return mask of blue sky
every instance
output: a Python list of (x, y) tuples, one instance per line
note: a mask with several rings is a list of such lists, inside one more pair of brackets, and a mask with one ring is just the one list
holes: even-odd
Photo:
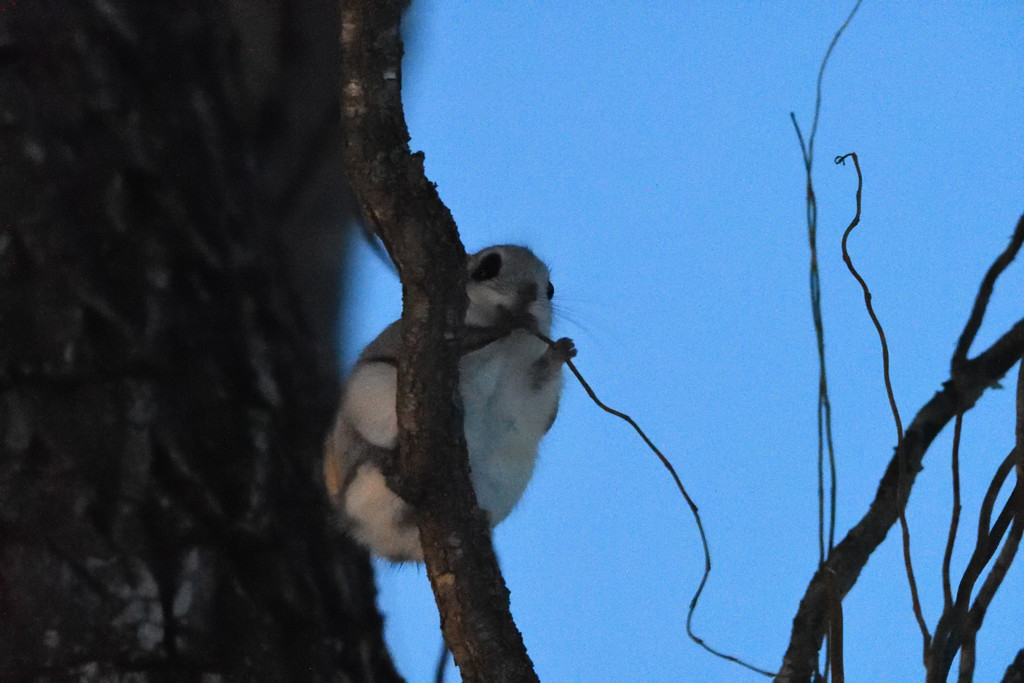
[[(416, 0), (410, 16), (403, 89), (413, 148), (426, 152), (426, 170), (455, 217), (468, 250), (505, 242), (526, 244), (550, 265), (557, 290), (555, 332), (577, 341), (577, 365), (606, 402), (635, 416), (673, 461), (703, 515), (715, 564), (693, 626), (712, 645), (774, 671), (782, 660), (797, 605), (817, 562), (816, 406), (817, 364), (808, 293), (803, 167), (789, 112), (809, 131), (819, 61), (852, 2), (447, 2)], [(831, 164), (834, 155), (857, 151), (865, 177), (862, 221), (849, 240), (852, 257), (873, 290), (875, 307), (889, 337), (894, 388), (905, 424), (939, 387), (983, 273), (1006, 243), (1024, 206), (1024, 6), (1019, 3), (881, 3), (868, 0), (844, 34), (826, 72), (815, 170), (824, 315), (839, 480), (837, 530), (840, 539), (865, 511), (897, 440), (881, 378), (880, 349), (856, 283), (840, 261), (840, 236), (854, 214), (855, 170)], [(756, 681), (764, 678), (708, 655), (685, 637), (685, 615), (704, 563), (694, 525), (670, 478), (627, 425), (601, 413), (568, 377), (559, 418), (543, 445), (536, 475), (520, 506), (496, 532), (496, 545), (512, 595), (512, 609), (542, 681)], [(921, 680), (920, 641), (904, 576), (898, 534), (891, 532), (844, 603), (846, 668), (850, 680)], [(438, 619), (423, 569), (379, 564), (378, 579), (392, 653), (410, 683), (430, 681), (439, 642)], [(930, 628), (941, 610), (940, 565), (950, 512), (949, 429), (930, 449), (909, 506), (915, 565)], [(966, 417), (962, 446), (963, 516), (954, 572), (963, 568), (984, 487), (1013, 442), (1013, 376)], [(396, 276), (360, 248), (349, 288), (347, 360), (401, 312)], [(996, 680), (1023, 644), (1019, 613), (1024, 574), (1018, 559), (979, 633), (977, 680)], [(1003, 275), (974, 349), (980, 351), (1022, 315), (1023, 263)]]

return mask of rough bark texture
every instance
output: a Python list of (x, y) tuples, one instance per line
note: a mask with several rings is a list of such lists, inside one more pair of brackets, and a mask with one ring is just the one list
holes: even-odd
[[(7, 5), (0, 26), (0, 350), (0, 680), (199, 680), (398, 680), (382, 642), (371, 569), (365, 555), (332, 530), (317, 473), (321, 443), (337, 399), (333, 325), (343, 204), (318, 159), (339, 147), (318, 133), (336, 122), (336, 6), (314, 1), (295, 8), (275, 2), (238, 3), (236, 16), (222, 3), (42, 0)], [(274, 51), (260, 60), (238, 61), (255, 48)], [(326, 100), (309, 86), (326, 80)]]
[(399, 0), (342, 0), (342, 112), (346, 136), (346, 167), (367, 219), (381, 237), (399, 269), (403, 286), (403, 353), (399, 360), (398, 404), (400, 455), (397, 470), (389, 475), (389, 485), (416, 508), (428, 572), (441, 616), (442, 631), (465, 681), (536, 681), (521, 637), (509, 614), (509, 594), (496, 562), (486, 518), (478, 508), (472, 491), (456, 392), (461, 323), (465, 312), (465, 256), (453, 219), (424, 174), (422, 155), (411, 155), (401, 101), (401, 56), (400, 17), (406, 3)]

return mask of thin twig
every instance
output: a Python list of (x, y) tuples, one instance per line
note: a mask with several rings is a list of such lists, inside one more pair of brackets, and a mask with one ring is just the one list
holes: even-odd
[[(824, 562), (826, 555), (826, 545), (824, 525), (824, 453), (827, 440), (830, 469), (830, 519), (827, 550), (831, 550), (834, 539), (834, 516), (836, 492), (835, 459), (831, 428), (831, 408), (828, 393), (823, 322), (820, 299), (821, 295), (816, 241), (817, 221), (816, 197), (814, 192), (811, 171), (812, 160), (809, 151), (813, 146), (813, 131), (809, 142), (810, 148), (805, 146), (801, 131), (793, 113), (791, 117), (804, 157), (806, 172), (806, 215), (810, 255), (809, 282), (813, 321), (819, 362), (819, 381), (817, 405), (817, 421), (818, 441), (817, 458), (818, 480), (818, 529), (819, 565)], [(817, 122), (817, 111), (816, 107), (815, 126)]]
[[(1024, 477), (1018, 468), (1018, 483), (995, 523), (991, 522), (992, 511), (1007, 476), (1015, 464), (1020, 467), (1018, 454), (1024, 450), (1024, 421), (1021, 376), (1018, 380), (1018, 425), (1017, 444), (996, 470), (980, 506), (976, 545), (960, 579), (955, 600), (951, 599), (949, 566), (959, 513), (959, 454), (960, 423), (964, 410), (971, 408), (972, 400), (958, 405), (953, 454), (954, 511), (943, 564), (944, 610), (937, 623), (926, 665), (928, 669), (928, 681), (945, 681), (957, 651), (961, 652), (960, 677), (969, 679), (973, 671), (974, 642), (980, 618), (975, 625), (970, 618), (971, 613), (982, 616), (990, 598), (982, 598), (1000, 584), (1003, 564), (1008, 567), (1019, 542), (1018, 513), (1020, 482)], [(972, 365), (981, 362), (981, 358), (969, 361), (966, 355), (980, 326), (997, 278), (1015, 257), (1024, 241), (1024, 216), (1022, 216), (1006, 249), (996, 258), (983, 279), (969, 319), (959, 340), (951, 362), (951, 385), (963, 386), (970, 374)], [(1011, 523), (1015, 524), (995, 566), (983, 585), (973, 607), (969, 604), (976, 582), (998, 548)]]
[[(844, 596), (853, 588), (866, 564), (898, 521), (895, 490), (900, 469), (900, 457), (893, 452), (874, 497), (861, 518), (836, 545), (823, 568), (819, 568), (808, 584), (794, 619), (790, 638), (776, 682), (792, 683), (809, 680), (817, 669), (821, 645), (828, 632), (828, 605), (824, 574), (826, 568), (835, 572), (841, 592)], [(1024, 352), (1024, 318), (1016, 322), (985, 350), (967, 362), (959, 381), (946, 380), (931, 399), (921, 407), (905, 431), (903, 457), (906, 467), (903, 477), (904, 491), (911, 489), (928, 449), (941, 430), (959, 413), (969, 411), (984, 393), (1019, 361)]]
[[(954, 513), (943, 569), (944, 610), (937, 624), (929, 661), (929, 680), (945, 680), (957, 651), (961, 650), (961, 676), (970, 675), (973, 667), (973, 633), (968, 622), (970, 598), (981, 572), (991, 559), (1012, 521), (1018, 521), (1012, 505), (1024, 475), (1020, 468), (1018, 453), (1024, 451), (1024, 427), (1021, 378), (1018, 376), (1018, 396), (1017, 445), (998, 467), (982, 502), (979, 514), (977, 542), (960, 581), (955, 602), (950, 604), (948, 567), (957, 514), (957, 482), (958, 455), (956, 449), (959, 431), (954, 432)], [(1024, 214), (1018, 221), (1009, 244), (990, 266), (983, 279), (967, 322), (959, 339), (951, 361), (951, 381), (958, 385), (965, 383), (971, 366), (979, 360), (968, 360), (967, 355), (981, 324), (997, 279), (1015, 258), (1024, 242)], [(1017, 462), (1018, 484), (993, 526), (990, 517), (997, 497), (1010, 470)], [(958, 417), (971, 405), (966, 405), (958, 413)], [(1007, 545), (1015, 545), (1010, 539)]]
[(953, 606), (950, 572), (950, 566), (956, 538), (961, 510), (960, 491), (959, 458), (959, 447), (961, 435), (963, 413), (958, 413), (955, 420), (951, 461), (953, 498), (951, 519), (942, 567), (942, 583), (944, 602), (944, 610), (951, 610)]
[(998, 557), (994, 562), (991, 571), (979, 590), (974, 602), (971, 607), (965, 631), (976, 632), (980, 627), (987, 609), (1004, 579), (1017, 551), (1024, 529), (1021, 512), (1022, 489), (1019, 482), (1011, 494), (1008, 505), (1012, 511), (1012, 525)]
[(995, 260), (984, 277), (968, 320), (958, 342), (952, 358), (952, 375), (955, 379), (960, 370), (967, 361), (966, 357), (970, 347), (981, 325), (995, 282), (1002, 272), (1015, 258), (1024, 243), (1024, 214), (1019, 219), (1010, 242), (1006, 248)]
[(812, 165), (814, 141), (817, 129), (820, 114), (823, 77), (828, 61), (840, 37), (848, 26), (861, 4), (862, 0), (857, 0), (844, 22), (835, 33), (827, 49), (819, 68), (816, 85), (816, 97), (814, 114), (811, 131), (806, 148), (798, 127), (797, 132), (803, 152), (806, 167), (809, 173)]
[(435, 683), (444, 683), (448, 660), (449, 660), (450, 654), (446, 644), (442, 641), (440, 651), (435, 669)]
[(1014, 560), (1024, 532), (1024, 509), (1021, 482), (1019, 478), (1006, 506), (1012, 510), (1013, 524), (1007, 539), (980, 589), (968, 615), (963, 632), (963, 645), (961, 649), (961, 666), (959, 666), (959, 680), (965, 682), (973, 680), (975, 659), (975, 643), (987, 610)]
[(1018, 370), (1016, 401), (1016, 412), (1015, 447), (1011, 454), (1017, 475), (1017, 482), (1004, 509), (1010, 511), (1013, 519), (1012, 526), (988, 576), (979, 590), (974, 602), (971, 606), (964, 628), (964, 645), (961, 652), (960, 681), (971, 681), (974, 667), (973, 646), (987, 610), (1004, 579), (1016, 555), (1024, 530), (1024, 465), (1024, 358)]
[[(817, 459), (819, 568), (823, 565), (834, 546), (837, 491), (836, 459), (832, 435), (831, 407), (828, 391), (823, 320), (821, 308), (821, 293), (816, 241), (817, 229), (817, 207), (812, 175), (814, 144), (820, 116), (824, 73), (831, 55), (840, 37), (858, 10), (862, 0), (857, 0), (844, 22), (834, 34), (819, 67), (816, 83), (814, 112), (810, 134), (806, 143), (794, 113), (789, 114), (797, 135), (806, 171), (806, 218), (810, 253), (809, 284), (819, 366), (819, 380), (817, 404)], [(826, 443), (829, 463), (829, 523), (826, 549), (825, 529), (824, 454)], [(823, 678), (828, 678), (831, 659), (831, 635), (826, 635), (826, 657)]]
[[(1016, 393), (1015, 450), (1017, 455), (1015, 463), (1015, 467), (1018, 480), (1018, 486), (1024, 485), (1024, 354), (1022, 357), (1018, 370)], [(1023, 505), (1024, 501), (1019, 501)], [(1022, 511), (1018, 508), (1018, 512)]]
[(976, 583), (982, 571), (994, 554), (1013, 517), (1011, 501), (1007, 501), (995, 522), (991, 524), (991, 515), (995, 502), (1004, 483), (1017, 458), (1017, 453), (1015, 448), (1006, 457), (997, 468), (984, 497), (980, 508), (977, 542), (959, 584), (955, 603), (957, 607), (965, 610)]
[[(831, 420), (831, 408), (828, 393), (823, 322), (820, 299), (821, 295), (816, 243), (817, 221), (817, 209), (812, 177), (814, 143), (820, 116), (823, 78), (828, 61), (840, 37), (847, 27), (861, 4), (861, 0), (857, 0), (844, 22), (834, 34), (820, 65), (816, 83), (815, 107), (810, 134), (806, 144), (794, 113), (789, 113), (800, 144), (806, 172), (806, 215), (811, 258), (809, 276), (812, 311), (819, 361), (819, 386), (817, 410), (818, 444), (817, 460), (818, 468), (818, 516), (819, 566), (834, 546), (837, 479)], [(827, 551), (824, 526), (824, 453), (826, 441), (829, 461), (830, 485)]]
[[(611, 408), (601, 401), (571, 360), (567, 360), (566, 364), (590, 398), (602, 410), (619, 418), (628, 423), (642, 439), (651, 451), (655, 454), (672, 477), (677, 488), (685, 500), (696, 523), (702, 545), (704, 557), (704, 572), (698, 587), (690, 603), (687, 616), (686, 627), (688, 636), (705, 650), (716, 656), (768, 677), (773, 677), (775, 673), (750, 664), (735, 656), (724, 653), (710, 646), (692, 631), (692, 618), (700, 596), (709, 577), (712, 565), (708, 541), (697, 506), (686, 490), (673, 465), (636, 422), (627, 414)], [(534, 332), (536, 336), (550, 346), (555, 345), (554, 341), (539, 332)]]
[(949, 668), (946, 660), (951, 661), (961, 640), (961, 632), (965, 615), (958, 602), (953, 602), (950, 573), (950, 566), (957, 533), (961, 509), (960, 500), (959, 449), (962, 428), (963, 412), (958, 412), (955, 419), (951, 461), (953, 496), (951, 520), (942, 565), (942, 583), (944, 606), (933, 633), (930, 652), (926, 657), (927, 680), (933, 680), (941, 672), (941, 677), (944, 681)]
[(903, 445), (903, 428), (891, 383), (889, 368), (889, 354), (885, 334), (871, 303), (871, 294), (867, 284), (854, 267), (847, 248), (848, 236), (860, 222), (863, 179), (856, 152), (836, 157), (835, 164), (845, 163), (845, 158), (852, 158), (858, 177), (858, 183), (856, 195), (856, 215), (844, 233), (842, 240), (842, 250), (844, 262), (863, 290), (866, 309), (875, 327), (881, 342), (883, 366), (883, 375), (889, 402), (897, 430), (897, 454), (899, 458), (896, 492), (896, 505), (902, 532), (904, 561), (913, 604), (913, 610), (922, 634), (924, 646), (923, 653), (927, 656), (931, 638), (927, 625), (924, 619), (912, 566), (910, 547), (910, 534), (905, 514), (905, 499), (901, 479), (906, 466)]
[[(1013, 518), (1009, 500), (990, 530), (986, 521), (984, 530), (980, 530), (976, 544), (959, 584), (956, 598), (951, 608), (943, 611), (936, 626), (928, 661), (927, 682), (945, 681), (952, 662), (961, 646), (969, 640), (971, 634), (967, 626), (971, 595), (981, 572), (993, 556)], [(983, 504), (983, 510), (987, 506), (989, 511), (1010, 467), (1001, 465), (992, 482)], [(1005, 462), (1009, 462), (1014, 456), (1012, 452)]]
[[(1015, 447), (999, 465), (983, 500), (979, 514), (978, 535), (978, 546), (982, 547), (989, 538), (995, 533), (1000, 524), (999, 517), (994, 525), (991, 522), (991, 515), (995, 502), (1009, 472), (1014, 467), (1017, 457), (1017, 451)], [(988, 555), (982, 564), (986, 564), (992, 555)]]

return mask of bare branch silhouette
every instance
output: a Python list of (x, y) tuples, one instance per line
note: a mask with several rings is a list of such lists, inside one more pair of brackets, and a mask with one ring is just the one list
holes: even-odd
[[(819, 363), (819, 386), (817, 412), (818, 440), (818, 481), (819, 563), (823, 562), (835, 542), (836, 466), (831, 423), (831, 407), (828, 391), (825, 352), (824, 327), (821, 308), (820, 280), (817, 255), (817, 207), (812, 176), (814, 146), (821, 108), (823, 78), (828, 61), (840, 37), (850, 23), (860, 6), (862, 0), (857, 0), (844, 22), (835, 33), (820, 64), (816, 85), (815, 105), (811, 129), (806, 144), (794, 113), (789, 114), (800, 144), (806, 175), (806, 216), (810, 253), (809, 284)], [(829, 525), (826, 546), (824, 487), (824, 454), (827, 445), (830, 481), (829, 508)]]
[[(852, 158), (857, 174), (858, 182), (856, 194), (856, 215), (844, 233), (841, 242), (843, 259), (852, 274), (862, 288), (866, 309), (880, 339), (882, 354), (884, 383), (897, 432), (896, 454), (902, 459), (903, 426), (893, 392), (889, 368), (889, 350), (884, 330), (874, 311), (871, 301), (871, 294), (867, 284), (855, 268), (850, 257), (847, 246), (849, 236), (860, 220), (863, 178), (856, 153), (852, 153), (835, 159), (836, 164), (844, 164), (847, 157)], [(913, 611), (923, 636), (923, 652), (927, 652), (931, 637), (924, 618), (912, 565), (910, 546), (910, 533), (905, 514), (905, 501), (902, 496), (902, 486), (899, 480), (906, 465), (901, 461), (898, 468), (898, 478), (896, 490), (896, 504), (901, 528), (904, 563), (911, 594)]]
[[(977, 541), (960, 583), (955, 601), (947, 600), (935, 633), (935, 640), (928, 657), (928, 681), (945, 681), (958, 650), (960, 654), (960, 680), (969, 680), (973, 675), (975, 642), (985, 614), (1016, 554), (1024, 527), (1024, 494), (1021, 453), (1024, 453), (1024, 363), (1018, 368), (1016, 440), (1015, 447), (996, 470), (980, 507)], [(997, 497), (1005, 482), (1010, 470), (1016, 468), (1017, 482), (995, 523), (991, 525), (991, 516)], [(983, 569), (992, 558), (1001, 542), (1003, 547), (971, 605), (971, 595)], [(944, 583), (947, 578), (946, 569), (944, 565)]]
[[(968, 411), (987, 390), (1017, 363), (1024, 352), (1024, 320), (1020, 320), (985, 350), (972, 359), (963, 360), (956, 378), (945, 381), (942, 387), (918, 412), (906, 429), (900, 451), (893, 456), (880, 482), (873, 501), (862, 518), (835, 547), (824, 565), (818, 569), (807, 588), (794, 619), (790, 640), (777, 681), (809, 681), (817, 665), (818, 655), (827, 627), (828, 600), (825, 571), (834, 571), (840, 594), (844, 596), (851, 590), (865, 564), (898, 519), (896, 491), (900, 488), (902, 501), (907, 499), (928, 448), (937, 435), (957, 414)], [(1005, 254), (1016, 255), (1016, 249), (1024, 239), (1024, 215), (1018, 223), (1009, 249), (1001, 255), (989, 273), (1001, 262), (1010, 263)], [(988, 302), (984, 283), (978, 302)], [(987, 275), (984, 282), (995, 281)]]
[(962, 413), (958, 413), (955, 419), (951, 459), (952, 491), (953, 495), (950, 527), (941, 571), (944, 606), (944, 611), (952, 609), (953, 603), (950, 572), (950, 568), (958, 527), (961, 510), (960, 492), (959, 447), (961, 437), (963, 418)]
[[(810, 254), (809, 285), (819, 369), (817, 408), (817, 459), (819, 568), (834, 546), (837, 491), (836, 459), (832, 431), (831, 405), (828, 388), (824, 328), (821, 303), (821, 293), (817, 251), (817, 205), (813, 182), (813, 161), (814, 147), (821, 109), (823, 80), (827, 64), (838, 41), (860, 7), (862, 0), (857, 0), (844, 21), (834, 34), (821, 61), (816, 81), (814, 110), (810, 132), (806, 144), (794, 112), (790, 115), (801, 149), (806, 175), (806, 219)], [(828, 530), (826, 543), (825, 520), (825, 484), (824, 461), (826, 449), (828, 454), (829, 478)], [(828, 670), (833, 658), (831, 654), (831, 639), (828, 643), (824, 677), (828, 678)]]

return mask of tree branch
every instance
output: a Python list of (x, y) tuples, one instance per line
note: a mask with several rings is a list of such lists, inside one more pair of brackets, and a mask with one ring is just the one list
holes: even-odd
[(389, 473), (389, 485), (416, 509), (428, 573), (440, 613), (445, 638), (465, 681), (536, 681), (521, 635), (510, 617), (508, 593), (491, 545), (488, 519), (477, 506), (471, 485), (457, 392), (459, 353), (465, 309), (465, 254), (453, 219), (424, 173), (422, 153), (412, 154), (401, 101), (401, 61), (403, 49), (399, 28), (404, 0), (342, 0), (342, 71), (341, 98), (347, 170), (367, 220), (384, 243), (399, 270), (403, 288), (403, 349), (399, 359), (398, 414), (400, 453), (396, 471)]
[(1002, 683), (1024, 683), (1024, 649), (1020, 649), (1014, 660), (1008, 667), (1004, 673)]
[[(917, 474), (921, 469), (925, 452), (942, 428), (959, 413), (968, 411), (986, 390), (1009, 371), (1024, 352), (1024, 320), (1020, 320), (994, 344), (974, 359), (958, 361), (955, 373), (918, 413), (906, 430), (901, 449), (891, 459), (868, 511), (835, 548), (825, 563), (817, 570), (806, 591), (794, 619), (790, 642), (776, 681), (809, 681), (816, 668), (819, 650), (827, 628), (828, 596), (826, 573), (832, 572), (841, 595), (845, 596), (853, 586), (867, 561), (898, 519), (897, 499), (905, 505)], [(1017, 226), (1011, 246), (1016, 245), (1024, 228), (1024, 216)], [(993, 267), (1000, 271), (1005, 267), (1003, 254)], [(979, 296), (992, 289), (987, 276)], [(963, 337), (973, 337), (968, 329)], [(905, 468), (900, 472), (901, 460)], [(901, 489), (897, 498), (897, 485)]]

